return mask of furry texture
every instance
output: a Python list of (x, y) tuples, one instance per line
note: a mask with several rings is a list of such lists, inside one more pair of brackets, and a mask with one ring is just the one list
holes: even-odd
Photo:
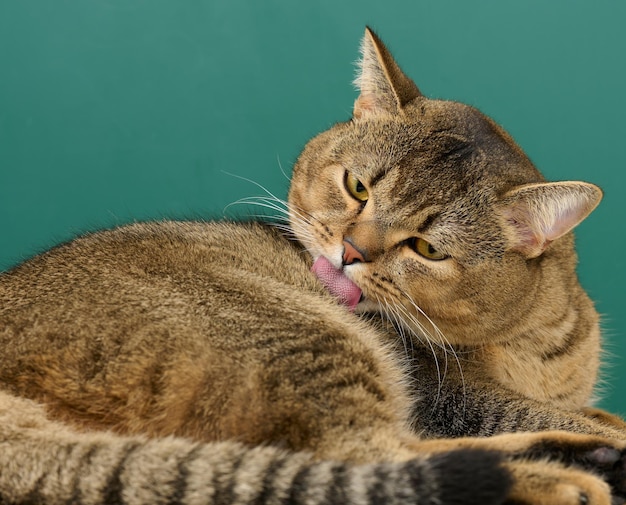
[[(435, 457), (417, 459), (404, 463), (355, 466), (331, 461), (316, 463), (309, 454), (288, 452), (270, 447), (247, 448), (234, 442), (206, 444), (171, 438), (150, 441), (142, 437), (117, 437), (106, 433), (80, 434), (47, 420), (42, 408), (28, 401), (0, 393), (0, 449), (3, 463), (0, 475), (0, 502), (14, 505), (40, 503), (52, 505), (72, 503), (87, 505), (123, 503), (127, 505), (154, 503), (173, 505), (209, 504), (240, 505), (256, 503), (289, 503), (373, 505), (379, 503), (402, 504), (489, 504), (503, 501), (511, 479), (501, 465), (501, 458), (495, 453), (465, 450), (439, 454)], [(440, 485), (451, 480), (451, 485)]]
[[(626, 496), (625, 430), (618, 419), (581, 409), (592, 389), (598, 362), (597, 315), (574, 275), (575, 256), (569, 231), (596, 206), (602, 193), (589, 183), (547, 183), (508, 136), (480, 112), (460, 104), (426, 99), (400, 69), (378, 38), (369, 30), (364, 37), (361, 91), (352, 121), (332, 127), (309, 142), (295, 166), (289, 200), (292, 242), (275, 227), (260, 223), (168, 222), (135, 224), (82, 237), (36, 257), (0, 276), (0, 444), (0, 501), (10, 503), (284, 503), (491, 503), (610, 504), (612, 495)], [(355, 315), (339, 305), (309, 270), (313, 260), (323, 256), (364, 291)], [(454, 352), (460, 366), (440, 366)]]
[[(364, 300), (356, 309), (363, 313), (383, 313), (404, 331), (413, 346), (431, 345), (434, 349), (462, 356), (464, 368), (478, 367), (480, 375), (526, 397), (571, 410), (580, 410), (592, 396), (600, 360), (600, 335), (595, 307), (579, 284), (575, 271), (577, 259), (570, 230), (586, 217), (600, 201), (603, 193), (594, 185), (580, 181), (547, 182), (507, 133), (477, 110), (461, 103), (428, 99), (402, 73), (378, 38), (369, 31), (363, 41), (360, 92), (352, 122), (338, 124), (309, 142), (294, 168), (289, 199), (292, 230), (314, 258), (325, 256), (363, 290)], [(360, 251), (364, 261), (341, 264), (346, 242)], [(444, 259), (436, 261), (421, 254), (418, 247), (429, 247)], [(362, 191), (358, 198), (350, 194), (348, 180), (358, 180)]]

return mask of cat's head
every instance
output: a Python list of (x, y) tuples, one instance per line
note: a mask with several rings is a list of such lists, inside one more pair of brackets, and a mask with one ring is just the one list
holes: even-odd
[(427, 318), (431, 319), (452, 343), (473, 345), (506, 335), (535, 293), (547, 281), (544, 266), (558, 257), (560, 270), (574, 276), (575, 260), (570, 230), (583, 220), (601, 200), (602, 194), (598, 187), (584, 182), (547, 182), (506, 132), (477, 109), (455, 102), (429, 99), (405, 76), (377, 36), (368, 28), (363, 39), (361, 66), (357, 82), (360, 92), (350, 121), (336, 125), (311, 140), (295, 164), (289, 198), (291, 228), (315, 260), (322, 256), (361, 288), (363, 295), (356, 311), (382, 311), (414, 328), (419, 320), (434, 340), (440, 339)]

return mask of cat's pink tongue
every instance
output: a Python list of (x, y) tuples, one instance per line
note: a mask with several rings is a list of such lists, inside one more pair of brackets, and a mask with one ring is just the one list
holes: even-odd
[(362, 290), (340, 271), (334, 267), (326, 257), (320, 256), (314, 263), (311, 270), (319, 279), (330, 293), (339, 299), (339, 301), (353, 311), (361, 299)]

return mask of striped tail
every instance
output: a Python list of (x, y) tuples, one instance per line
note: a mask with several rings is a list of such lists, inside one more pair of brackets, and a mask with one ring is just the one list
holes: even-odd
[(15, 505), (45, 504), (50, 505), (147, 505), (278, 505), (295, 504), (318, 505), (439, 504), (497, 504), (503, 502), (511, 481), (497, 453), (461, 450), (413, 460), (405, 463), (383, 463), (357, 466), (334, 462), (316, 462), (304, 453), (290, 453), (270, 447), (247, 448), (235, 443), (199, 444), (173, 438), (150, 440), (101, 434), (66, 436), (27, 428), (11, 437), (0, 437), (0, 504)]

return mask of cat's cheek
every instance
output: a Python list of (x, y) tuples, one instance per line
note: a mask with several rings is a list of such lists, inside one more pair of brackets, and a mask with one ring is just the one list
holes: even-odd
[[(411, 259), (402, 262), (401, 267), (396, 271), (397, 285), (403, 294), (422, 309), (429, 315), (436, 313), (447, 318), (451, 312), (458, 316), (458, 309), (451, 306), (451, 301), (459, 302), (459, 287), (463, 283), (462, 268), (453, 260), (438, 261), (418, 260)], [(471, 313), (471, 308), (466, 311)]]
[(433, 290), (437, 291), (443, 289), (442, 297), (446, 297), (449, 291), (462, 277), (463, 273), (463, 269), (455, 259), (451, 258), (443, 260), (431, 260), (421, 257), (416, 253), (407, 249), (403, 253), (398, 265), (396, 268), (397, 276), (405, 285), (412, 286), (416, 283), (423, 284), (425, 289), (429, 291)]

